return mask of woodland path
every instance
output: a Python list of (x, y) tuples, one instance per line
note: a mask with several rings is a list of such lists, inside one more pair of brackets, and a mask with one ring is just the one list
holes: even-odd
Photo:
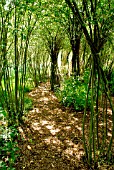
[(16, 166), (16, 170), (22, 170), (20, 169), (29, 170), (77, 170), (82, 169), (80, 170), (85, 170), (86, 168), (83, 163), (82, 158), (83, 152), (82, 139), (81, 141), (82, 135), (82, 121), (83, 113), (77, 113), (72, 111), (63, 107), (58, 101), (54, 94), (50, 90), (50, 83), (45, 83), (47, 84), (42, 83), (42, 84), (29, 93), (28, 96), (33, 99), (33, 110), (29, 111), (29, 113), (26, 117), (25, 121), (25, 125), (19, 128), (20, 133), (22, 138), (18, 141), (20, 150), (20, 155), (15, 166)]
[[(73, 109), (63, 107), (58, 101), (54, 93), (50, 91), (50, 86), (49, 82), (45, 83), (42, 83), (36, 88), (27, 94), (33, 101), (33, 109), (29, 111), (29, 113), (25, 115), (24, 125), (19, 127), (20, 137), (19, 141), (18, 139), (18, 144), (20, 149), (19, 154), (20, 154), (16, 164), (15, 165), (16, 170), (89, 170), (85, 164), (84, 166), (84, 154), (82, 138), (82, 126), (83, 112), (78, 112), (71, 110)], [(99, 170), (113, 170), (114, 166), (106, 166), (106, 165), (99, 168)], [(88, 129), (89, 128), (85, 128), (86, 138), (88, 138)], [(88, 118), (85, 126), (88, 127), (89, 123)], [(109, 127), (111, 126), (111, 122), (109, 118)], [(101, 134), (101, 141), (102, 139), (102, 132)], [(109, 110), (110, 113), (110, 107)]]

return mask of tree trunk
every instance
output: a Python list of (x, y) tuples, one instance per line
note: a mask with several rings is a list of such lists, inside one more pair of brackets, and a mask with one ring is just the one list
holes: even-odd
[(75, 47), (71, 50), (73, 50), (72, 63), (72, 73), (74, 76), (75, 78), (76, 76), (76, 69), (77, 71), (76, 66), (76, 51)]
[(72, 62), (72, 72), (74, 76), (75, 77), (80, 75), (80, 64), (79, 57), (80, 43), (80, 38), (79, 36), (76, 40), (75, 38), (75, 42), (72, 43), (72, 49), (73, 53)]
[(54, 55), (52, 51), (51, 60), (51, 90), (54, 91), (54, 85), (56, 85), (56, 81), (57, 77), (56, 79), (57, 75), (57, 56), (55, 53)]
[(18, 115), (18, 108), (19, 110), (18, 103), (18, 88), (19, 84), (18, 73), (18, 55), (17, 42), (18, 44), (17, 31), (16, 33), (17, 29), (16, 31), (17, 27), (17, 15), (16, 17), (17, 13), (16, 8), (16, 2), (15, 5), (15, 16), (14, 27), (15, 31), (14, 38), (14, 46), (15, 60), (15, 100), (16, 112)]

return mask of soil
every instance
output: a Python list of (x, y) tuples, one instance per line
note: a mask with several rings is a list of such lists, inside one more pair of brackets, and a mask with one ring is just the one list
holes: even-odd
[[(89, 170), (88, 166), (84, 162), (84, 152), (82, 138), (82, 128), (83, 112), (76, 112), (69, 108), (66, 108), (60, 104), (53, 92), (50, 91), (50, 83), (41, 83), (38, 87), (31, 91), (28, 95), (33, 101), (33, 109), (29, 111), (29, 113), (25, 115), (24, 125), (20, 126), (19, 129), (20, 135), (20, 139), (18, 140), (18, 144), (20, 149), (19, 154), (20, 155), (15, 165), (16, 170), (73, 170)], [(106, 165), (98, 169), (102, 170), (109, 169), (114, 169), (114, 166), (108, 166)], [(88, 122), (86, 122), (86, 126), (88, 126)]]

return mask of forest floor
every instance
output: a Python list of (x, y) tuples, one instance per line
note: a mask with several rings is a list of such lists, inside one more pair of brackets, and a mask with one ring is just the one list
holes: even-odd
[[(84, 162), (83, 157), (84, 154), (82, 138), (82, 124), (83, 112), (78, 112), (71, 110), (73, 109), (63, 107), (58, 101), (54, 93), (50, 91), (50, 83), (41, 83), (38, 87), (31, 91), (28, 95), (33, 101), (33, 110), (30, 110), (28, 114), (27, 113), (25, 117), (25, 121), (24, 125), (20, 126), (19, 130), (21, 138), (18, 142), (20, 150), (19, 153), (20, 155), (15, 165), (16, 170), (73, 170), (88, 170), (87, 166)], [(103, 170), (110, 169), (107, 165)], [(114, 169), (114, 166), (111, 168)], [(85, 125), (88, 126), (88, 124)]]

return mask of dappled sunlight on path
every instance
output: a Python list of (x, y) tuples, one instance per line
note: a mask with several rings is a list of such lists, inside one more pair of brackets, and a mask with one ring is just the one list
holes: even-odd
[(83, 113), (79, 113), (73, 112), (68, 109), (66, 109), (62, 106), (60, 104), (54, 94), (50, 90), (50, 83), (43, 84), (43, 82), (40, 86), (29, 93), (29, 97), (33, 99), (33, 103), (34, 107), (29, 113), (25, 121), (25, 125), (19, 128), (20, 133), (22, 139), (20, 139), (19, 144), (21, 154), (19, 160), (17, 161), (16, 168), (18, 170), (22, 169), (29, 170), (34, 170), (32, 169), (39, 170), (71, 170), (86, 169), (82, 163), (83, 148), (82, 143), (82, 121)]

